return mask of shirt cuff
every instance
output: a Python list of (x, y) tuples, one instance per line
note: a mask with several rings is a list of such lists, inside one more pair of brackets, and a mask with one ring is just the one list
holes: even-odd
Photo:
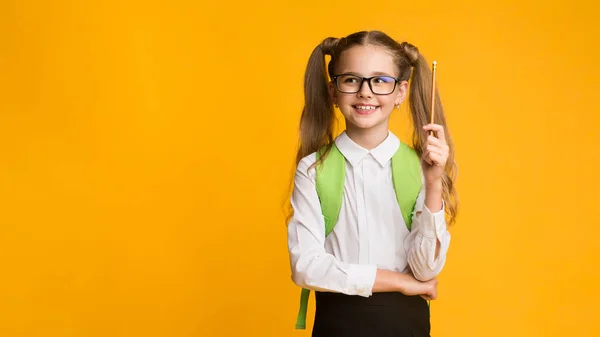
[(375, 281), (377, 269), (376, 265), (351, 265), (348, 270), (346, 288), (346, 293), (351, 294), (360, 295), (358, 296), (368, 297), (372, 295), (372, 291)]
[(432, 238), (441, 238), (443, 234), (446, 229), (445, 210), (445, 206), (443, 202), (442, 209), (439, 211), (432, 214), (425, 204), (420, 215), (420, 222), (421, 224), (420, 229), (422, 234), (427, 237)]

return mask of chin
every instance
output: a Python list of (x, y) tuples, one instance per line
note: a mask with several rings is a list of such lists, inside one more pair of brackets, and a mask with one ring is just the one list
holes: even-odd
[(345, 116), (346, 122), (351, 124), (358, 128), (363, 129), (370, 129), (385, 123), (389, 117), (383, 116), (379, 113), (368, 115), (362, 115), (353, 113), (349, 116)]
[(386, 121), (384, 120), (372, 118), (353, 118), (351, 119), (347, 119), (347, 122), (350, 122), (353, 126), (358, 128), (361, 129), (370, 129), (378, 126), (384, 123)]

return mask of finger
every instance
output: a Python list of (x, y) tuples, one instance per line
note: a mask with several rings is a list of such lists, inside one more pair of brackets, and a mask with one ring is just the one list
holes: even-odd
[(434, 154), (443, 155), (443, 154), (442, 150), (438, 147), (434, 146), (427, 146), (424, 150), (423, 154), (423, 158), (427, 158), (431, 159), (431, 155)]
[(431, 151), (427, 149), (424, 152), (422, 157), (425, 162), (430, 165), (434, 165), (433, 164), (432, 160), (430, 156)]
[(428, 124), (424, 126), (423, 129), (427, 131), (434, 131), (435, 133), (436, 138), (445, 140), (445, 133), (444, 128), (442, 125), (436, 124)]
[(445, 164), (447, 157), (447, 156), (440, 152), (439, 153), (440, 149), (433, 147), (430, 147), (426, 148), (423, 154), (423, 160), (429, 164), (430, 165), (436, 165), (440, 166), (440, 164), (446, 165)]
[(446, 162), (446, 158), (440, 154), (435, 152), (429, 152), (429, 160), (433, 163), (432, 165), (440, 166), (444, 166)]
[(430, 124), (425, 124), (423, 127), (424, 130), (431, 130), (437, 132), (441, 131), (443, 128), (443, 126), (439, 124), (433, 123), (428, 123)]
[(427, 146), (426, 144), (425, 151), (428, 152), (432, 152), (437, 153), (444, 156), (447, 156), (449, 152), (449, 147), (446, 145), (440, 145), (428, 144)]
[(449, 155), (438, 152), (434, 149), (434, 150), (427, 151), (426, 155), (423, 158), (424, 161), (431, 165), (444, 166), (446, 163)]
[(426, 140), (426, 144), (429, 145), (433, 145), (441, 147), (447, 146), (446, 141), (445, 139), (439, 139), (433, 136), (429, 135)]

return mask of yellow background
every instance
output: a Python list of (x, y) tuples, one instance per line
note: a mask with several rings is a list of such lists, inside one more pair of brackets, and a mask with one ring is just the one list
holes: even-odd
[[(456, 145), (461, 205), (446, 268), (440, 277), (439, 300), (432, 303), (433, 336), (600, 336), (598, 176), (599, 132), (598, 8), (589, 1), (536, 2), (506, 1), (382, 1), (375, 4), (363, 1), (245, 2), (161, 1), (2, 1), (0, 14), (0, 336), (162, 336), (309, 336), (311, 331), (294, 331), (299, 289), (291, 282), (282, 207), (293, 168), (305, 64), (312, 49), (326, 36), (339, 37), (361, 29), (380, 29), (418, 46), (429, 61), (438, 60), (438, 83)], [(394, 117), (392, 130), (407, 140), (410, 131), (403, 116)]]

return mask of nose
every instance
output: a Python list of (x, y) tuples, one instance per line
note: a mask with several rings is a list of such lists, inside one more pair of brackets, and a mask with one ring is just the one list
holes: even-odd
[(369, 84), (367, 80), (363, 80), (361, 84), (361, 86), (357, 94), (358, 97), (372, 97), (372, 92), (369, 86)]

